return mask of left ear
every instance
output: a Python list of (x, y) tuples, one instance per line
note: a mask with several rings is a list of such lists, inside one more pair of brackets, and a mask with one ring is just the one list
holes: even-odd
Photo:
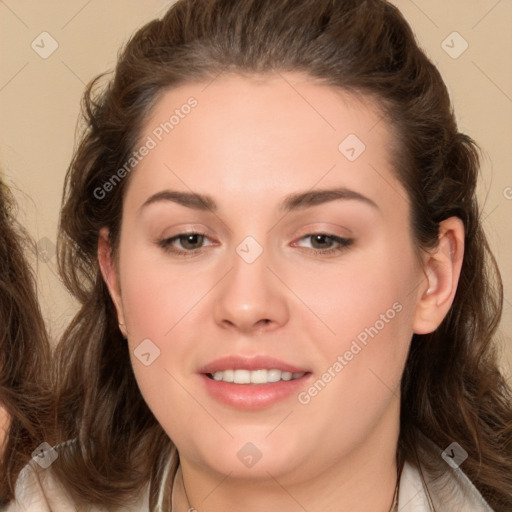
[(453, 302), (456, 292), (463, 261), (464, 249), (464, 223), (457, 217), (450, 217), (440, 223), (439, 229), (438, 246), (425, 257), (424, 270), (426, 281), (420, 288), (413, 326), (414, 334), (427, 334), (436, 330), (447, 314)]

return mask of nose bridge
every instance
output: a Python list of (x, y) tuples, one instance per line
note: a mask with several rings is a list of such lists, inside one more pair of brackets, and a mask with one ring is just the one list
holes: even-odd
[(248, 236), (236, 247), (236, 251), (232, 258), (231, 270), (223, 280), (217, 294), (215, 308), (215, 319), (218, 324), (225, 326), (229, 325), (244, 331), (251, 330), (259, 326), (281, 325), (286, 322), (288, 314), (286, 299), (282, 286), (273, 274), (268, 268), (271, 264), (271, 253), (262, 246), (254, 237)]

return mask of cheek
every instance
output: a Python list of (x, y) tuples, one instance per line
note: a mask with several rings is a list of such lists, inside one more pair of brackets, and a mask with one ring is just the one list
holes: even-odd
[[(377, 414), (395, 394), (399, 394), (399, 386), (412, 335), (415, 309), (415, 287), (418, 283), (419, 275), (411, 247), (405, 242), (400, 246), (381, 244), (378, 249), (361, 255), (346, 268), (330, 275), (318, 276), (322, 280), (323, 300), (316, 300), (317, 311), (325, 320), (335, 334), (322, 337), (326, 371), (325, 380), (330, 380), (326, 390), (318, 394), (319, 399), (314, 407), (324, 408), (336, 401), (341, 407), (336, 414), (341, 422), (346, 421), (345, 411), (352, 411), (362, 424), (369, 424), (371, 416)], [(321, 382), (318, 387), (323, 389)]]
[[(175, 265), (170, 265), (153, 251), (139, 247), (143, 244), (132, 243), (130, 247), (126, 246), (121, 259), (121, 284), (123, 308), (132, 364), (138, 385), (145, 400), (161, 424), (168, 424), (169, 403), (174, 410), (180, 410), (180, 417), (186, 417), (191, 412), (190, 397), (184, 390), (183, 385), (187, 386), (182, 377), (192, 369), (190, 365), (190, 339), (204, 320), (204, 313), (200, 307), (200, 300), (213, 285), (207, 280), (209, 273), (195, 273), (182, 271)], [(211, 279), (214, 284), (217, 273)]]
[[(306, 303), (314, 305), (314, 312), (322, 321), (323, 325), (316, 329), (316, 339), (315, 350), (321, 351), (322, 365), (320, 379), (312, 387), (305, 389), (301, 399), (313, 415), (329, 409), (335, 421), (349, 432), (357, 422), (358, 427), (371, 425), (393, 398), (399, 394), (399, 386), (413, 331), (413, 323), (415, 308), (415, 283), (419, 278), (412, 250), (406, 242), (399, 246), (382, 244), (368, 252), (362, 252), (342, 265), (317, 272), (314, 279), (301, 288)], [(339, 407), (331, 408), (335, 402)]]
[(357, 339), (364, 347), (369, 346), (369, 340), (382, 339), (381, 346), (392, 353), (397, 350), (404, 351), (401, 340), (407, 344), (412, 333), (415, 294), (413, 292), (419, 281), (419, 277), (412, 250), (406, 239), (399, 245), (386, 243), (383, 238), (367, 249), (357, 251), (340, 260), (339, 264), (318, 265), (311, 269), (295, 267), (290, 269), (287, 278), (293, 289), (310, 311), (302, 321), (309, 324), (310, 329), (315, 328), (319, 348), (331, 356), (349, 349), (352, 341)]
[(204, 276), (187, 270), (185, 266), (181, 267), (172, 265), (165, 261), (165, 256), (155, 255), (155, 251), (138, 248), (141, 244), (133, 243), (125, 253), (121, 263), (121, 279), (123, 308), (130, 339), (134, 343), (146, 338), (161, 340), (170, 337), (175, 326), (193, 310), (195, 305), (208, 288)]

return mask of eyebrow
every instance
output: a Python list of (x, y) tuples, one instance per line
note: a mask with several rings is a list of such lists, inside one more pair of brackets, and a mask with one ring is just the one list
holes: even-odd
[(173, 202), (192, 209), (205, 211), (208, 210), (215, 212), (219, 209), (213, 198), (209, 196), (201, 194), (168, 190), (164, 190), (151, 196), (145, 201), (141, 207), (141, 210), (149, 205), (160, 202), (167, 202), (165, 201)]
[(290, 195), (286, 197), (281, 206), (281, 210), (284, 212), (288, 212), (296, 210), (303, 209), (330, 202), (337, 200), (356, 200), (373, 207), (378, 210), (378, 206), (374, 201), (360, 193), (343, 187), (333, 189), (311, 190), (306, 192)]
[[(374, 201), (360, 193), (344, 187), (332, 189), (313, 190), (287, 195), (280, 206), (280, 210), (286, 213), (311, 207), (337, 200), (356, 200), (368, 205), (378, 210), (378, 206)], [(219, 207), (212, 197), (204, 194), (169, 190), (164, 190), (149, 197), (141, 206), (141, 210), (147, 206), (155, 203), (169, 201), (195, 210), (217, 212)]]

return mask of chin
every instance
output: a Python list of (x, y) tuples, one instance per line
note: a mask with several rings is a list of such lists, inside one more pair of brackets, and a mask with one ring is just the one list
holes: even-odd
[[(210, 472), (213, 471), (222, 475), (230, 475), (230, 478), (266, 480), (272, 477), (276, 478), (294, 473), (301, 467), (301, 461), (307, 459), (306, 454), (301, 458), (295, 444), (286, 446), (278, 438), (273, 442), (263, 436), (238, 436), (226, 443), (214, 443), (208, 444), (194, 443), (196, 448), (192, 459)], [(268, 436), (268, 428), (264, 434)], [(210, 449), (215, 445), (215, 450)], [(202, 450), (197, 452), (198, 447)]]

